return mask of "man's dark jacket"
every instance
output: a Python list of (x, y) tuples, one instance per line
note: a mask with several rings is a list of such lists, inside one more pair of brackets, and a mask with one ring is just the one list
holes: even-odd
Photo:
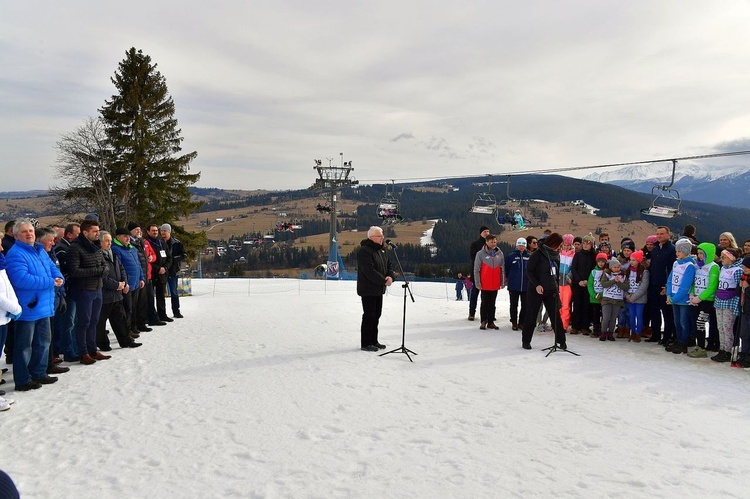
[[(486, 239), (480, 236), (479, 239), (471, 243), (470, 248), (470, 268), (474, 269), (474, 263), (476, 258), (476, 254), (483, 248), (486, 243)], [(472, 283), (475, 283), (475, 277), (472, 272), (470, 279)]]
[(575, 253), (571, 265), (571, 277), (573, 284), (573, 289), (579, 288), (578, 283), (581, 281), (587, 281), (592, 271), (596, 265), (595, 254), (592, 246), (592, 248), (588, 250), (582, 249)]
[(102, 278), (109, 271), (106, 267), (101, 249), (87, 239), (82, 232), (77, 238), (72, 241), (67, 252), (66, 264), (71, 290), (75, 290), (79, 289), (96, 291), (102, 288)]
[(119, 283), (128, 281), (126, 272), (120, 260), (113, 251), (106, 253), (102, 251), (103, 258), (108, 270), (107, 274), (103, 278), (103, 296), (102, 303), (107, 304), (117, 302), (123, 300), (123, 291), (118, 291)]
[(668, 240), (662, 247), (658, 243), (653, 246), (650, 256), (649, 275), (649, 289), (654, 290), (666, 286), (668, 276), (676, 259), (676, 251), (674, 245)]
[[(560, 261), (559, 253), (542, 244), (537, 251), (532, 253), (528, 263), (527, 272), (529, 279), (528, 289), (530, 293), (534, 289), (539, 285), (542, 285), (544, 292), (558, 292), (558, 281)], [(554, 268), (554, 276), (552, 273), (552, 268)]]
[(382, 295), (386, 292), (385, 280), (389, 275), (392, 279), (396, 276), (392, 269), (387, 253), (381, 244), (377, 244), (368, 238), (362, 241), (358, 256), (357, 293), (360, 296), (377, 296)]
[[(159, 238), (154, 239), (149, 236), (145, 238), (145, 244), (150, 244), (156, 255), (156, 260), (151, 263), (152, 279), (154, 281), (158, 279), (163, 282), (167, 281), (169, 270), (172, 264), (172, 259), (170, 249), (163, 239)], [(158, 270), (164, 267), (166, 271), (164, 274), (160, 274)], [(162, 255), (162, 251), (164, 251), (164, 256)]]
[(186, 257), (183, 244), (178, 239), (171, 235), (169, 241), (163, 241), (163, 244), (168, 247), (168, 251), (171, 256), (171, 264), (168, 270), (168, 274), (171, 278), (179, 273), (182, 260)]

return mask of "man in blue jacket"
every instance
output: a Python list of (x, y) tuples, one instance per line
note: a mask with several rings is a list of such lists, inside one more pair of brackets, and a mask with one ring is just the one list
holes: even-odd
[(130, 243), (130, 232), (125, 228), (117, 228), (116, 233), (115, 240), (113, 241), (112, 250), (122, 264), (128, 277), (129, 292), (125, 294), (123, 303), (128, 324), (128, 330), (132, 337), (136, 338), (139, 336), (137, 306), (140, 294), (145, 285), (146, 277), (143, 272), (137, 249)]
[[(522, 237), (517, 239), (516, 244), (516, 249), (508, 254), (505, 258), (505, 263), (507, 286), (510, 297), (510, 320), (514, 331), (519, 329), (519, 319), (525, 317), (526, 301), (526, 297), (528, 286), (528, 276), (526, 272), (529, 259), (531, 255), (527, 250), (527, 240)], [(519, 299), (521, 303), (520, 316), (519, 316), (518, 305)], [(524, 328), (521, 322), (520, 327)]]
[(35, 228), (29, 219), (21, 219), (13, 227), (16, 242), (7, 253), (7, 272), (22, 308), (21, 317), (16, 321), (15, 328), (14, 361), (13, 366), (16, 391), (26, 391), (39, 388), (44, 384), (50, 384), (56, 382), (58, 378), (47, 375), (48, 359), (51, 337), (50, 318), (54, 316), (55, 287), (62, 286), (64, 281), (61, 273), (49, 257), (41, 244), (35, 242)]

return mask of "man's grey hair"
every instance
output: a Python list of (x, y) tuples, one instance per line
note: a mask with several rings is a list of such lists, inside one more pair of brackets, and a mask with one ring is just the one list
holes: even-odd
[(99, 240), (102, 241), (103, 241), (105, 235), (110, 235), (110, 239), (112, 237), (110, 233), (111, 232), (105, 231), (107, 230), (103, 230), (99, 232)]
[(52, 228), (48, 227), (39, 227), (35, 229), (35, 239), (38, 241), (42, 241), (51, 236), (53, 240), (56, 236), (56, 232)]
[(17, 237), (20, 233), (21, 230), (24, 225), (30, 225), (33, 229), (34, 227), (34, 223), (28, 218), (22, 218), (17, 220), (13, 227), (13, 231), (14, 237)]
[(379, 235), (383, 233), (383, 229), (381, 227), (375, 226), (371, 226), (368, 231), (367, 234), (368, 238), (370, 238), (376, 235), (376, 234)]

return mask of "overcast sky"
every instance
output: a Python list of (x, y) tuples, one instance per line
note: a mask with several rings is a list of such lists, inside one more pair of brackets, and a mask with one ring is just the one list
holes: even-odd
[(315, 181), (313, 159), (353, 160), (354, 176), (364, 182), (506, 172), (683, 156), (750, 147), (750, 4), (746, 1), (472, 1), (258, 1), (132, 0), (118, 3), (74, 0), (41, 2), (3, 2), (0, 9), (0, 191), (46, 188), (54, 184), (55, 142), (96, 112), (115, 91), (110, 79), (129, 47), (140, 49), (157, 63), (174, 99), (185, 152), (199, 152), (190, 170), (203, 172), (198, 186), (245, 189), (307, 187)]

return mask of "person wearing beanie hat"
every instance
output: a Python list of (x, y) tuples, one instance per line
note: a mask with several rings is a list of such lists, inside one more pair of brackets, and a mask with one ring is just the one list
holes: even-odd
[(692, 329), (690, 322), (690, 292), (693, 288), (696, 266), (695, 259), (691, 256), (692, 248), (692, 241), (682, 238), (675, 243), (676, 255), (676, 260), (667, 279), (667, 303), (672, 305), (675, 331), (677, 338), (677, 343), (669, 350), (675, 354), (687, 353), (689, 337)]
[(642, 250), (637, 250), (639, 251), (634, 251), (630, 256), (631, 260), (636, 260), (639, 264), (643, 263), (644, 255)]
[(681, 238), (675, 243), (675, 247), (676, 251), (681, 252), (686, 255), (690, 255), (692, 252), (693, 244), (689, 239), (685, 238)]
[(700, 243), (696, 252), (696, 267), (693, 288), (690, 294), (690, 310), (691, 336), (695, 336), (697, 345), (686, 354), (692, 358), (707, 358), (707, 350), (718, 352), (720, 347), (718, 333), (718, 327), (714, 305), (716, 295), (719, 285), (720, 266), (715, 262), (716, 246), (712, 243)]
[[(516, 244), (516, 248), (505, 257), (505, 268), (507, 288), (509, 292), (510, 302), (510, 322), (514, 331), (523, 327), (526, 311), (528, 284), (529, 279), (526, 271), (528, 267), (528, 262), (531, 254), (527, 249), (527, 239), (522, 237), (517, 239)], [(519, 316), (518, 303), (520, 301), (520, 314)]]
[(576, 236), (573, 240), (573, 249), (577, 252), (581, 250), (582, 246), (582, 239), (580, 236)]
[(581, 240), (581, 248), (577, 250), (571, 264), (572, 311), (571, 316), (571, 334), (590, 334), (589, 326), (591, 322), (591, 316), (592, 312), (588, 286), (588, 280), (592, 271), (596, 265), (595, 252), (593, 246), (593, 237), (587, 236), (583, 238), (575, 238)]
[(135, 328), (131, 328), (131, 335), (135, 340), (139, 337), (141, 332), (148, 332), (152, 331), (148, 324), (161, 325), (166, 325), (166, 322), (159, 321), (155, 313), (153, 319), (149, 313), (151, 308), (153, 308), (154, 296), (154, 291), (152, 281), (152, 270), (148, 260), (152, 259), (155, 260), (156, 256), (152, 254), (152, 247), (144, 240), (141, 226), (138, 222), (130, 221), (127, 226), (130, 236), (130, 244), (136, 249), (139, 262), (145, 282), (144, 286), (138, 290), (130, 290), (135, 293), (131, 299), (133, 307), (133, 320), (136, 324)]
[(646, 239), (645, 244), (649, 244), (653, 245), (658, 243), (658, 239), (656, 235), (649, 235)]
[(635, 251), (635, 243), (630, 239), (626, 239), (621, 245), (621, 249), (630, 249), (631, 252)]
[(124, 227), (118, 227), (115, 232), (115, 236), (124, 235), (130, 236), (130, 233), (128, 229)]
[(609, 259), (609, 268), (605, 269), (601, 277), (602, 290), (602, 321), (601, 332), (599, 337), (600, 341), (615, 341), (614, 335), (616, 320), (620, 310), (624, 304), (624, 293), (628, 290), (629, 284), (627, 278), (621, 271), (621, 262), (616, 258)]
[(609, 242), (607, 241), (601, 241), (598, 250), (598, 252), (607, 254), (607, 256), (608, 261), (610, 257), (613, 256), (611, 246)]
[(536, 319), (542, 305), (550, 312), (555, 333), (555, 342), (558, 348), (566, 350), (567, 348), (565, 333), (559, 313), (560, 302), (557, 296), (559, 291), (560, 261), (558, 250), (562, 242), (562, 236), (558, 233), (551, 233), (545, 240), (544, 244), (531, 254), (528, 262), (527, 273), (529, 280), (527, 295), (527, 306), (522, 335), (522, 345), (524, 349), (531, 349), (531, 343), (536, 325)]
[(593, 325), (593, 330), (590, 334), (590, 337), (600, 337), (601, 333), (602, 311), (602, 304), (603, 288), (601, 279), (607, 267), (608, 259), (606, 253), (599, 253), (596, 257), (596, 264), (589, 275), (587, 284), (591, 313), (591, 321)]
[(625, 294), (625, 303), (628, 313), (629, 330), (628, 335), (629, 340), (638, 344), (641, 340), (641, 335), (643, 331), (643, 324), (644, 312), (647, 300), (648, 285), (649, 279), (649, 270), (642, 264), (643, 258), (643, 251), (634, 251), (630, 256), (629, 268), (626, 274), (629, 286)]
[(563, 243), (559, 251), (560, 259), (559, 292), (559, 296), (561, 304), (560, 309), (560, 315), (564, 330), (568, 331), (571, 323), (572, 284), (571, 269), (573, 259), (575, 255), (575, 251), (572, 245), (575, 237), (571, 234), (562, 235)]
[[(750, 269), (750, 257), (744, 257), (742, 261), (742, 266), (747, 268)], [(746, 274), (749, 272), (745, 272)]]
[[(479, 230), (479, 238), (471, 243), (470, 248), (470, 260), (472, 268), (474, 264), (477, 253), (483, 248), (486, 243), (485, 238), (490, 234), (490, 230), (486, 225), (482, 225)], [(470, 279), (473, 285), (469, 294), (469, 313), (468, 320), (473, 321), (475, 320), (476, 309), (480, 291), (476, 286), (476, 282), (475, 277), (472, 272)]]
[(180, 311), (180, 307), (178, 287), (178, 275), (180, 271), (181, 263), (186, 257), (183, 245), (172, 233), (172, 228), (170, 224), (164, 223), (161, 227), (160, 233), (166, 249), (171, 258), (167, 271), (167, 286), (170, 296), (172, 312), (174, 318), (184, 318)]
[(718, 362), (726, 362), (731, 360), (731, 351), (734, 345), (734, 337), (733, 333), (735, 320), (740, 313), (740, 295), (736, 290), (741, 284), (744, 273), (742, 269), (742, 261), (737, 259), (741, 256), (741, 252), (737, 247), (725, 249), (721, 252), (721, 266), (719, 277), (719, 286), (715, 296), (714, 307), (716, 311), (719, 334), (720, 350), (716, 356), (710, 358)]

